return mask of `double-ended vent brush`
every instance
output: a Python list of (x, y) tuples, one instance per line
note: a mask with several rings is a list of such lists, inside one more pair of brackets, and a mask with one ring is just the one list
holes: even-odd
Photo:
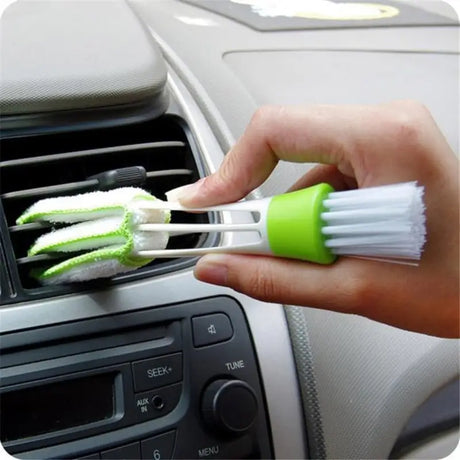
[[(425, 241), (425, 207), (423, 201), (423, 188), (414, 182), (337, 192), (329, 185), (323, 183), (308, 188), (272, 197), (198, 209), (188, 209), (175, 202), (167, 202), (157, 199), (142, 189), (129, 187), (102, 192), (91, 192), (73, 196), (44, 199), (31, 206), (17, 221), (18, 225), (35, 222), (66, 223), (74, 224), (40, 236), (30, 249), (28, 255), (68, 253), (70, 257), (34, 275), (45, 284), (65, 283), (113, 276), (119, 273), (136, 269), (151, 262), (155, 258), (168, 258), (198, 256), (211, 253), (233, 253), (256, 254), (298, 259), (321, 264), (332, 264), (338, 256), (353, 256), (389, 261), (416, 261), (420, 259)], [(247, 244), (183, 249), (165, 249), (170, 235), (204, 232), (256, 232), (259, 240)], [(256, 222), (239, 224), (170, 224), (171, 211), (207, 212), (211, 211), (252, 212)]]

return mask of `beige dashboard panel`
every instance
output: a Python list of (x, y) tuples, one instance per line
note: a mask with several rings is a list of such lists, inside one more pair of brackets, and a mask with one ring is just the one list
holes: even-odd
[(5, 115), (112, 106), (142, 101), (154, 98), (164, 89), (166, 70), (162, 56), (151, 37), (144, 30), (126, 2), (118, 0), (82, 2), (78, 1), (36, 1), (20, 0), (7, 7), (1, 18), (1, 64), (0, 111)]

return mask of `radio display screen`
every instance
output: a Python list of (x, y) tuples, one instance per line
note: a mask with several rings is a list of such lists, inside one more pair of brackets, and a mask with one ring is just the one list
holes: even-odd
[(115, 412), (115, 381), (116, 373), (89, 376), (72, 380), (66, 380), (3, 393), (0, 396), (1, 400), (1, 442), (7, 442), (63, 430), (111, 418)]

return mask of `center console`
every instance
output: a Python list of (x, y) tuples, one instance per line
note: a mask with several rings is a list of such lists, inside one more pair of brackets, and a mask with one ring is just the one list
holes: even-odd
[(2, 443), (7, 451), (22, 458), (55, 458), (58, 451), (60, 458), (122, 459), (215, 458), (268, 458), (272, 455), (264, 400), (256, 358), (243, 311), (237, 301), (226, 295), (200, 300), (94, 319), (72, 322), (4, 336), (2, 346)]

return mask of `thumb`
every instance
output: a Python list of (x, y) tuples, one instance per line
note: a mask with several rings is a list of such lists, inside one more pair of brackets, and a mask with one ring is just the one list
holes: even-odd
[(344, 278), (341, 266), (343, 261), (339, 260), (334, 265), (328, 266), (318, 265), (296, 260), (251, 255), (229, 254), (209, 254), (200, 259), (195, 268), (195, 276), (198, 280), (213, 284), (229, 287), (244, 294), (263, 301), (326, 308), (343, 312), (353, 310), (359, 297), (360, 288), (358, 283), (353, 283), (349, 276)]
[[(445, 278), (434, 276), (430, 266), (427, 271), (423, 266), (412, 267), (348, 258), (339, 258), (334, 264), (326, 266), (295, 260), (261, 256), (232, 254), (209, 254), (200, 259), (195, 268), (195, 277), (202, 281), (228, 287), (259, 300), (281, 304), (306, 306), (344, 313), (356, 314), (383, 323), (404, 329), (442, 337), (458, 338), (458, 290), (449, 295), (449, 289), (444, 289)], [(447, 295), (440, 300), (440, 295), (446, 291)], [(447, 305), (446, 309), (438, 306)]]

